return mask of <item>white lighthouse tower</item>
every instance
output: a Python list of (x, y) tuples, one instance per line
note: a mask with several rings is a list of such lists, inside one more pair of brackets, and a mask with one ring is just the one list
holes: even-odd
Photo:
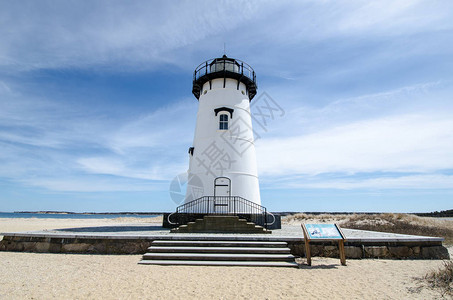
[(199, 65), (194, 72), (193, 85), (193, 93), (199, 102), (193, 146), (189, 150), (190, 160), (188, 174), (189, 182), (184, 203), (188, 204), (204, 197), (210, 197), (215, 200), (212, 204), (208, 204), (208, 212), (225, 212), (238, 211), (238, 207), (233, 207), (233, 202), (239, 198), (243, 201), (261, 206), (259, 187), (250, 104), (256, 93), (257, 88), (255, 72), (247, 63), (225, 56), (210, 60)]

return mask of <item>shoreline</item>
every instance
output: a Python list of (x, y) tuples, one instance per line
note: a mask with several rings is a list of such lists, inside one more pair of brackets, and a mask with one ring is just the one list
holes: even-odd
[(66, 215), (161, 215), (165, 213), (159, 212), (80, 212), (76, 212), (54, 211), (15, 211), (13, 212), (0, 212), (0, 214), (46, 214), (53, 215), (57, 214)]
[[(162, 215), (170, 212), (168, 212), (102, 212), (81, 212), (59, 211), (24, 211), (4, 212), (0, 211), (0, 214), (37, 214), (60, 215)], [(298, 214), (303, 214), (316, 216), (323, 215), (375, 215), (379, 214), (396, 213), (394, 212), (311, 212), (289, 211), (280, 211), (271, 213), (276, 214), (282, 216), (288, 216)], [(449, 210), (429, 212), (395, 212), (398, 214), (405, 214), (418, 216), (422, 217), (443, 218), (453, 218), (453, 209)]]

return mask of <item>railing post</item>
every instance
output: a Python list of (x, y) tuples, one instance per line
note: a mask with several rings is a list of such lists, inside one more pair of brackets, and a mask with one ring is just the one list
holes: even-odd
[(208, 69), (208, 63), (206, 60), (205, 71), (205, 75), (207, 75)]

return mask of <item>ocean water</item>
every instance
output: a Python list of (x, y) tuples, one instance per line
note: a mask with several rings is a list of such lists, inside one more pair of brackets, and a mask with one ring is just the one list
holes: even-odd
[(155, 217), (159, 215), (152, 214), (146, 215), (148, 214), (54, 214), (32, 213), (10, 213), (0, 212), (0, 218), (41, 218), (64, 219), (112, 219), (121, 217), (125, 218), (129, 217), (140, 218), (146, 218)]

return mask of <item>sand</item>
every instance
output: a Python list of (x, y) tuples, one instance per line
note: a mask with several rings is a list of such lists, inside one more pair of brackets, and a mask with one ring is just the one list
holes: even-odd
[[(168, 266), (154, 266), (138, 265), (141, 255), (104, 255), (50, 254), (0, 252), (0, 299), (49, 299), (54, 298), (77, 299), (225, 299), (238, 298), (242, 299), (321, 298), (378, 299), (433, 299), (442, 297), (438, 291), (426, 288), (416, 289), (422, 283), (414, 278), (424, 276), (427, 272), (439, 268), (443, 261), (433, 260), (384, 260), (372, 259), (347, 261), (348, 266), (341, 266), (338, 259), (313, 257), (313, 267), (303, 266), (299, 269), (285, 268), (216, 267)], [(18, 231), (90, 226), (102, 226), (114, 223), (134, 223), (145, 220), (124, 218), (109, 220), (37, 219), (0, 219), (0, 232)]]

